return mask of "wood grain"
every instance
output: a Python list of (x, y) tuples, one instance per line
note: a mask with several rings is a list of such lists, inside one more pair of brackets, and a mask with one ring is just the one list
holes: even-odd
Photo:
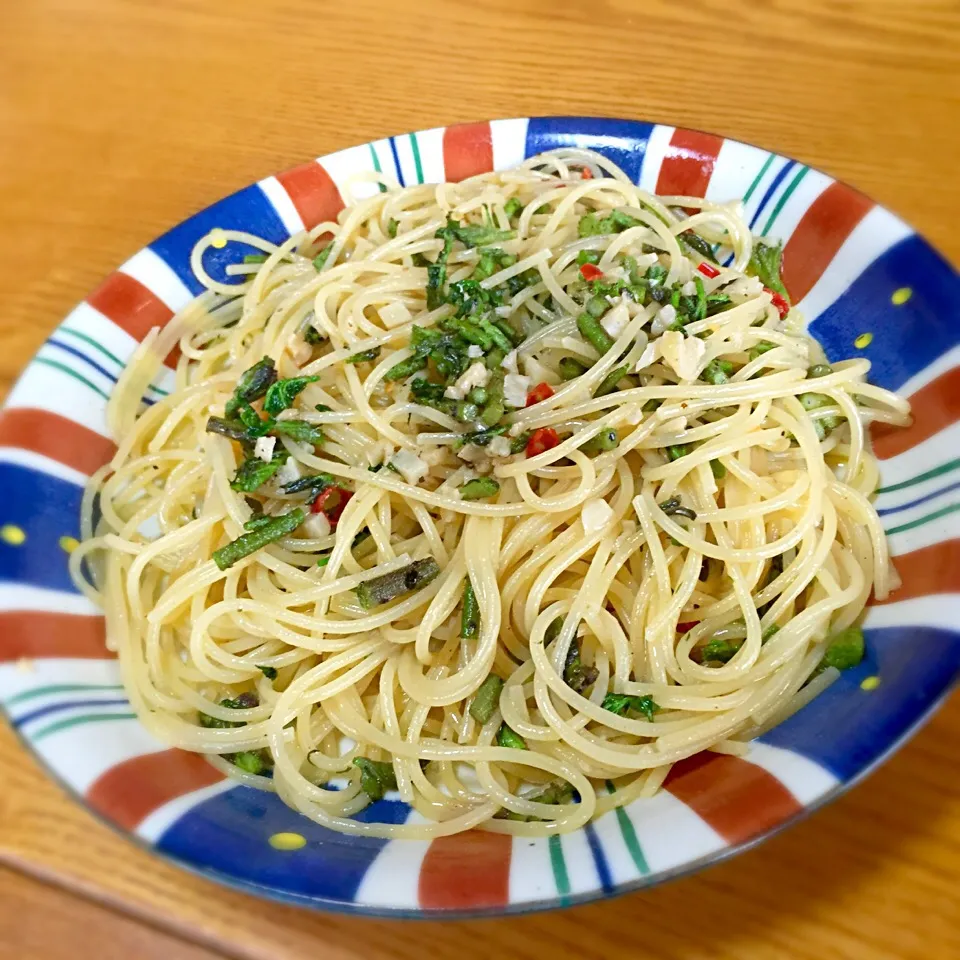
[[(953, 0), (698, 0), (596, 0), (589, 4), (546, 0), (276, 1), (35, 0), (6, 6), (0, 41), (0, 392), (4, 390), (53, 326), (118, 263), (181, 218), (236, 188), (314, 156), (388, 134), (461, 120), (548, 113), (596, 114), (661, 120), (737, 137), (798, 158), (852, 183), (907, 219), (955, 261), (960, 260), (960, 181), (955, 175), (960, 109), (960, 4)], [(154, 858), (92, 819), (39, 770), (6, 728), (0, 732), (5, 784), (0, 796), (0, 862), (103, 905), (94, 909), (53, 890), (1, 875), (0, 916), (5, 931), (33, 910), (36, 938), (16, 956), (59, 958), (55, 920), (84, 928), (114, 922), (117, 942), (134, 944), (123, 956), (204, 957), (203, 949), (244, 958), (420, 958), (427, 942), (434, 957), (554, 958), (647, 955), (663, 958), (915, 958), (960, 954), (956, 891), (960, 885), (960, 805), (957, 800), (960, 705), (955, 699), (912, 744), (848, 797), (741, 858), (650, 892), (561, 913), (490, 922), (410, 924), (322, 915), (268, 904), (219, 888)], [(126, 941), (138, 929), (131, 917), (169, 932)]]

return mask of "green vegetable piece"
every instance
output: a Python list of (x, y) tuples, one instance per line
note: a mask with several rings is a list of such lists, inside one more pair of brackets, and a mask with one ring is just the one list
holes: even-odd
[(509, 219), (513, 219), (519, 216), (524, 207), (521, 201), (516, 197), (511, 197), (506, 203), (504, 207), (504, 212)]
[(271, 416), (275, 416), (292, 405), (295, 399), (303, 390), (308, 385), (318, 380), (319, 376), (306, 376), (277, 380), (266, 391), (264, 402), (264, 411)]
[(455, 416), (460, 422), (467, 423), (475, 421), (479, 416), (480, 411), (478, 405), (465, 400), (461, 400), (456, 402), (456, 411)]
[(604, 296), (594, 295), (586, 302), (585, 307), (587, 313), (595, 319), (599, 319), (610, 309), (610, 305)]
[(470, 390), (467, 398), (470, 402), (479, 406), (483, 406), (487, 402), (488, 398), (487, 390), (483, 387), (475, 387)]
[(290, 512), (271, 518), (271, 523), (265, 524), (258, 529), (244, 534), (213, 553), (213, 559), (220, 570), (225, 570), (240, 560), (292, 532), (304, 521), (305, 515), (302, 509), (297, 508)]
[(582, 692), (596, 681), (599, 672), (596, 668), (582, 663), (579, 639), (575, 637), (571, 643), (567, 653), (563, 676), (567, 685), (577, 692)]
[[(561, 805), (570, 803), (573, 799), (574, 793), (572, 786), (566, 782), (551, 784), (539, 793), (522, 798), (530, 801), (554, 805)], [(506, 809), (501, 809), (494, 818), (523, 822), (530, 822), (542, 820), (538, 817), (522, 815)]]
[(353, 760), (353, 765), (359, 768), (361, 775), (361, 788), (373, 802), (383, 798), (387, 790), (397, 789), (397, 784), (395, 772), (392, 763), (371, 760), (363, 757), (358, 757)]
[(833, 373), (833, 369), (831, 365), (827, 364), (817, 364), (810, 367), (807, 374), (808, 378), (819, 378)]
[(707, 299), (705, 289), (702, 278), (698, 275), (694, 275), (694, 282), (696, 290), (696, 303), (695, 316), (697, 320), (706, 318), (707, 314)]
[(277, 451), (268, 463), (257, 457), (252, 457), (245, 460), (241, 463), (230, 485), (232, 490), (248, 493), (253, 492), (274, 475), (288, 458), (287, 450)]
[(663, 404), (664, 400), (660, 399), (652, 398), (645, 403), (641, 412), (648, 413), (655, 411)]
[(563, 357), (559, 362), (558, 367), (560, 375), (566, 381), (572, 380), (586, 372), (589, 368), (587, 365), (576, 359), (571, 357)]
[(488, 398), (481, 415), (481, 422), (486, 426), (491, 428), (498, 424), (506, 412), (504, 398), (504, 375), (501, 367), (493, 370), (487, 384)]
[(638, 696), (623, 694), (608, 693), (601, 702), (601, 707), (615, 714), (623, 716), (631, 712), (642, 714), (649, 722), (653, 722), (654, 715), (661, 710), (650, 695)]
[(526, 750), (528, 749), (526, 742), (522, 737), (505, 724), (501, 724), (496, 737), (497, 744), (502, 747)]
[(287, 436), (297, 442), (311, 444), (315, 446), (323, 443), (325, 439), (322, 429), (318, 426), (303, 420), (287, 420), (275, 422), (270, 430), (273, 434)]
[(727, 470), (723, 463), (719, 459), (710, 460), (710, 467), (714, 478), (719, 480), (724, 478), (726, 476)]
[(600, 356), (605, 355), (607, 351), (611, 349), (615, 342), (602, 327), (597, 319), (588, 312), (580, 313), (577, 322), (577, 326), (580, 333), (594, 348)]
[(366, 610), (388, 602), (404, 593), (420, 589), (428, 584), (440, 574), (439, 564), (431, 557), (414, 562), (401, 569), (375, 578), (360, 584), (355, 590), (361, 606)]
[(515, 455), (524, 452), (532, 434), (532, 431), (525, 431), (512, 439), (511, 443), (510, 452)]
[(244, 530), (251, 531), (257, 530), (268, 524), (272, 519), (272, 517), (264, 515), (259, 515), (253, 517), (244, 523)]
[(331, 474), (325, 473), (321, 473), (316, 475), (301, 477), (281, 487), (285, 493), (297, 493), (307, 491), (313, 493), (318, 493), (335, 483), (335, 479)]
[(697, 519), (697, 515), (695, 511), (682, 505), (679, 496), (674, 496), (659, 505), (661, 510), (668, 516), (672, 516), (677, 515), (682, 516), (692, 521)]
[(258, 665), (257, 667), (263, 674), (266, 678), (272, 681), (277, 679), (278, 673), (277, 669), (271, 666)]
[(469, 578), (464, 589), (461, 619), (460, 638), (465, 639), (474, 639), (478, 636), (480, 627), (480, 615), (479, 606)]
[(382, 349), (378, 346), (354, 354), (346, 358), (345, 363), (356, 364), (375, 361), (379, 356)]
[(509, 428), (505, 425), (501, 425), (485, 429), (475, 431), (471, 433), (462, 434), (459, 439), (454, 445), (455, 449), (459, 449), (468, 444), (472, 444), (480, 446), (487, 446), (493, 438), (505, 434)]
[(243, 257), (242, 263), (249, 264), (264, 263), (267, 259), (267, 254), (248, 254)]
[(214, 433), (242, 443), (253, 443), (257, 436), (239, 420), (229, 420), (217, 417), (209, 417), (206, 426), (206, 432)]
[(563, 618), (558, 617), (551, 622), (545, 631), (544, 640), (545, 645), (548, 645), (556, 640), (560, 634), (564, 623)]
[(691, 230), (687, 230), (679, 235), (678, 239), (692, 249), (699, 253), (706, 259), (714, 263), (718, 262), (715, 248), (706, 240)]
[(319, 403), (314, 406), (315, 411), (322, 413), (325, 412), (332, 412), (332, 408), (325, 404)]
[(832, 404), (834, 401), (826, 395), (813, 393), (806, 393), (799, 396), (800, 402), (804, 409), (808, 411)]
[(737, 653), (744, 641), (740, 639), (718, 639), (714, 638), (707, 642), (699, 651), (701, 663), (712, 662), (727, 663)]
[(474, 720), (482, 725), (488, 722), (499, 704), (500, 695), (505, 682), (498, 676), (491, 672), (485, 679), (477, 691), (469, 709), (469, 713)]
[(614, 369), (601, 381), (593, 395), (595, 399), (613, 393), (618, 389), (618, 384), (626, 377), (629, 372), (629, 366), (622, 366)]
[[(247, 709), (257, 706), (259, 702), (257, 695), (251, 692), (244, 693), (233, 699), (223, 699), (219, 702), (219, 706), (231, 709)], [(246, 725), (246, 721), (232, 721), (220, 719), (201, 712), (198, 716), (200, 725), (206, 728), (234, 728)]]
[(461, 499), (467, 501), (471, 501), (480, 499), (484, 499), (495, 496), (500, 490), (500, 483), (491, 477), (479, 477), (466, 482), (459, 488)]
[(388, 222), (387, 229), (387, 233), (390, 238), (394, 238), (397, 236), (398, 226), (398, 220), (391, 218)]
[(591, 455), (615, 449), (618, 443), (618, 435), (616, 429), (610, 428), (602, 431), (582, 445), (580, 449), (586, 454)]
[(265, 356), (241, 375), (238, 381), (232, 397), (226, 404), (225, 413), (227, 418), (232, 418), (242, 404), (248, 404), (263, 397), (267, 393), (268, 389), (278, 379), (274, 361), (271, 357)]
[(249, 774), (260, 775), (267, 769), (267, 765), (259, 751), (245, 751), (232, 755), (232, 763)]
[(748, 356), (751, 361), (756, 359), (765, 353), (775, 348), (777, 344), (767, 341), (761, 341), (750, 349)]
[(680, 444), (668, 446), (666, 450), (669, 461), (675, 461), (690, 453), (690, 449), (688, 445)]
[(770, 245), (758, 239), (754, 244), (750, 260), (746, 272), (759, 278), (765, 286), (779, 294), (789, 301), (789, 294), (781, 278), (783, 249), (781, 243)]
[(273, 426), (273, 422), (272, 418), (262, 419), (258, 413), (248, 404), (245, 403), (240, 405), (237, 411), (237, 417), (241, 421), (251, 437), (256, 438), (266, 435)]
[(516, 237), (515, 231), (507, 230), (500, 230), (490, 226), (480, 225), (457, 225), (454, 229), (456, 238), (466, 246), (471, 247), (485, 246), (510, 240)]
[(847, 670), (859, 665), (863, 660), (865, 649), (864, 635), (862, 629), (856, 626), (851, 626), (832, 635), (829, 639), (829, 643), (821, 663), (821, 667), (833, 667), (839, 670)]
[(715, 385), (719, 385), (727, 382), (734, 371), (734, 366), (731, 362), (717, 358), (715, 358), (708, 363), (700, 375), (700, 379), (708, 383)]
[(308, 323), (302, 330), (302, 336), (305, 342), (311, 345), (317, 345), (326, 341), (325, 335), (315, 328), (312, 324)]
[(590, 250), (585, 249), (579, 251), (576, 260), (579, 265), (591, 264), (594, 265), (598, 264), (601, 259), (603, 254), (602, 251)]
[(322, 271), (326, 264), (333, 250), (333, 244), (332, 242), (313, 258), (313, 265), (318, 272)]

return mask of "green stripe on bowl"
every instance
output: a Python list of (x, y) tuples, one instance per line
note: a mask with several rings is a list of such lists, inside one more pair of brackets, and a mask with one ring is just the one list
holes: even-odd
[(877, 494), (889, 493), (904, 489), (922, 482), (942, 475), (960, 467), (960, 458), (953, 460), (903, 481), (891, 485), (878, 488)]
[(21, 692), (9, 698), (6, 702), (7, 706), (13, 706), (38, 697), (61, 693), (68, 693), (82, 691), (116, 691), (124, 689), (121, 684), (58, 684), (44, 686)]
[(86, 714), (61, 720), (42, 728), (29, 736), (30, 742), (35, 742), (60, 731), (76, 726), (107, 721), (126, 720), (137, 720), (135, 713), (115, 713), (113, 714)]

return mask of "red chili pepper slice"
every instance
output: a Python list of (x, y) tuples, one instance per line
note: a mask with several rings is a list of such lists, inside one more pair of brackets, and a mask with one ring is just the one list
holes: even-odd
[(586, 180), (589, 179), (593, 179), (594, 175), (592, 171), (588, 168), (584, 168), (581, 173), (581, 178)]
[(604, 275), (603, 271), (593, 264), (585, 263), (579, 269), (582, 276), (585, 280), (590, 281), (596, 280), (602, 278)]
[(526, 402), (526, 406), (528, 407), (554, 396), (554, 390), (545, 382), (541, 382), (529, 391)]
[(699, 264), (697, 268), (700, 273), (711, 279), (719, 276), (720, 271), (709, 263), (704, 262)]
[(526, 448), (526, 455), (528, 458), (536, 456), (546, 451), (555, 447), (559, 444), (559, 437), (556, 431), (552, 428), (540, 428), (535, 430), (528, 441)]
[(771, 294), (773, 304), (777, 310), (781, 319), (786, 317), (790, 310), (790, 305), (786, 299), (780, 294), (764, 286), (764, 291)]
[(353, 492), (337, 486), (330, 486), (320, 493), (311, 506), (311, 513), (324, 513), (333, 528), (336, 525), (346, 505), (353, 496)]
[(697, 625), (700, 621), (694, 621), (692, 622), (678, 623), (676, 629), (676, 633), (684, 634), (690, 630)]

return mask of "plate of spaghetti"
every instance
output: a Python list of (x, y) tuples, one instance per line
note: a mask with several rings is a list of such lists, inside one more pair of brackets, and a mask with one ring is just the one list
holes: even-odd
[(754, 147), (678, 127), (585, 118), (539, 118), (464, 125), (389, 138), (306, 163), (215, 203), (137, 253), (65, 320), (15, 386), (0, 420), (0, 468), (5, 492), (0, 551), (0, 702), (29, 747), (92, 809), (155, 850), (218, 880), (279, 899), (361, 912), (443, 916), (559, 906), (650, 884), (727, 856), (840, 793), (898, 745), (945, 697), (960, 671), (957, 459), (957, 276), (897, 217), (822, 173)]

